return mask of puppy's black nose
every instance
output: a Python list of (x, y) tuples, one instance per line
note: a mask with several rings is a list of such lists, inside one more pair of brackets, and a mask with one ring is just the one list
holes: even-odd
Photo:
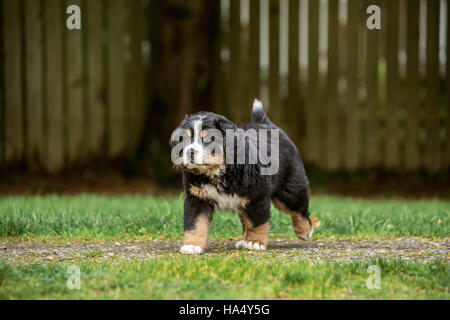
[(194, 148), (191, 148), (187, 150), (187, 154), (189, 158), (194, 159), (195, 157), (195, 152), (196, 152)]

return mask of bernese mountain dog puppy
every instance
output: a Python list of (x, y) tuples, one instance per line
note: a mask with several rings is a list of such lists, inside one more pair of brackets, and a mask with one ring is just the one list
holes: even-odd
[[(184, 210), (184, 243), (180, 250), (184, 254), (200, 254), (205, 250), (208, 234), (215, 210), (224, 210), (238, 213), (243, 226), (243, 239), (235, 244), (236, 248), (259, 250), (266, 250), (268, 243), (268, 235), (270, 227), (271, 201), (281, 211), (291, 216), (294, 232), (300, 239), (309, 240), (313, 232), (313, 226), (309, 217), (309, 185), (300, 155), (295, 145), (284, 132), (269, 120), (260, 101), (255, 100), (252, 112), (252, 123), (236, 125), (223, 116), (208, 112), (200, 112), (187, 116), (173, 134), (171, 140), (172, 156), (175, 166), (182, 170), (185, 193)], [(215, 141), (215, 148), (210, 147)]]

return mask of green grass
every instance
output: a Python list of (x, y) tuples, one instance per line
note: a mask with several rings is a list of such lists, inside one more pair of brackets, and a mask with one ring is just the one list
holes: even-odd
[[(181, 239), (183, 234), (182, 196), (164, 199), (137, 196), (112, 197), (87, 195), (71, 197), (49, 196), (41, 197), (7, 197), (0, 200), (0, 238), (15, 237), (22, 239), (32, 238), (42, 240), (52, 240), (56, 237), (65, 240), (141, 239), (163, 237), (169, 239)], [(450, 201), (428, 200), (413, 201), (407, 200), (361, 200), (327, 197), (313, 197), (311, 203), (311, 211), (321, 222), (321, 226), (315, 233), (315, 237), (367, 237), (416, 236), (439, 239), (449, 236), (448, 223), (450, 212)], [(236, 214), (220, 213), (215, 215), (210, 234), (210, 238), (223, 239), (242, 235), (242, 227)], [(271, 237), (294, 237), (289, 217), (272, 208)]]
[[(410, 262), (394, 259), (353, 262), (309, 262), (303, 259), (297, 261), (281, 259), (280, 252), (249, 253), (235, 250), (198, 256), (184, 256), (174, 252), (157, 253), (148, 261), (119, 258), (113, 262), (99, 262), (105, 253), (100, 250), (84, 252), (82, 259), (69, 262), (50, 261), (47, 265), (32, 264), (18, 265), (0, 264), (0, 299), (239, 299), (449, 299), (448, 261), (438, 260), (426, 263)], [(50, 242), (80, 240), (89, 242), (107, 239), (118, 241), (138, 239), (145, 240), (158, 238), (183, 239), (182, 196), (167, 199), (138, 196), (111, 197), (92, 195), (81, 195), (72, 197), (51, 196), (39, 197), (7, 197), (0, 199), (0, 241), (21, 240)], [(326, 239), (341, 238), (378, 238), (414, 236), (442, 240), (449, 236), (450, 202), (435, 200), (406, 201), (400, 200), (360, 200), (331, 197), (312, 197), (310, 210), (321, 222), (321, 227), (316, 230), (315, 237)], [(225, 239), (241, 235), (243, 230), (236, 214), (220, 213), (214, 217), (210, 238)], [(271, 237), (294, 238), (290, 218), (272, 208)], [(81, 290), (70, 290), (65, 286), (69, 275), (66, 270), (72, 262), (81, 269)], [(367, 267), (374, 264), (381, 269), (381, 290), (369, 290), (366, 285), (368, 274)]]
[[(84, 262), (79, 264), (81, 279), (81, 288), (77, 290), (67, 288), (66, 283), (70, 275), (67, 271), (69, 265), (53, 263), (47, 266), (37, 265), (22, 266), (14, 268), (4, 265), (0, 267), (0, 299), (199, 299), (387, 299), (449, 299), (448, 265), (444, 260), (426, 264), (405, 263), (399, 260), (378, 260), (340, 264), (310, 264), (306, 262), (278, 263), (267, 263), (270, 258), (265, 259), (268, 253), (262, 253), (260, 260), (249, 259), (244, 253), (237, 253), (226, 257), (212, 255), (196, 257), (188, 257), (177, 254), (168, 254), (148, 262), (136, 262), (120, 263), (116, 265), (89, 263)], [(379, 265), (381, 274), (379, 290), (367, 288), (366, 282), (370, 275), (367, 270), (369, 265)]]

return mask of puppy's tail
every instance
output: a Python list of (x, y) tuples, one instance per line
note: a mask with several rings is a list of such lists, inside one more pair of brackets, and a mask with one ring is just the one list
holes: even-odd
[(252, 115), (252, 122), (262, 124), (273, 125), (272, 123), (267, 116), (263, 108), (263, 106), (262, 102), (257, 99), (255, 99), (253, 104)]

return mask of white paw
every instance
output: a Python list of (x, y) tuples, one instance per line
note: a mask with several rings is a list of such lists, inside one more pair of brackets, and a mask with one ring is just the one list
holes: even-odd
[(203, 250), (202, 249), (200, 246), (188, 245), (183, 245), (180, 250), (181, 253), (184, 254), (201, 254)]
[(260, 250), (264, 250), (267, 248), (262, 244), (260, 244), (252, 241), (248, 242), (244, 240), (240, 240), (242, 241), (238, 241), (235, 246), (238, 249), (243, 248), (247, 249)]
[(300, 239), (304, 240), (308, 241), (306, 240), (310, 240), (313, 234), (314, 229), (311, 229), (310, 233), (306, 236), (298, 234), (297, 235)]
[(236, 242), (235, 247), (237, 249), (243, 248), (247, 248), (248, 246), (247, 242), (245, 240), (241, 240), (241, 241)]

